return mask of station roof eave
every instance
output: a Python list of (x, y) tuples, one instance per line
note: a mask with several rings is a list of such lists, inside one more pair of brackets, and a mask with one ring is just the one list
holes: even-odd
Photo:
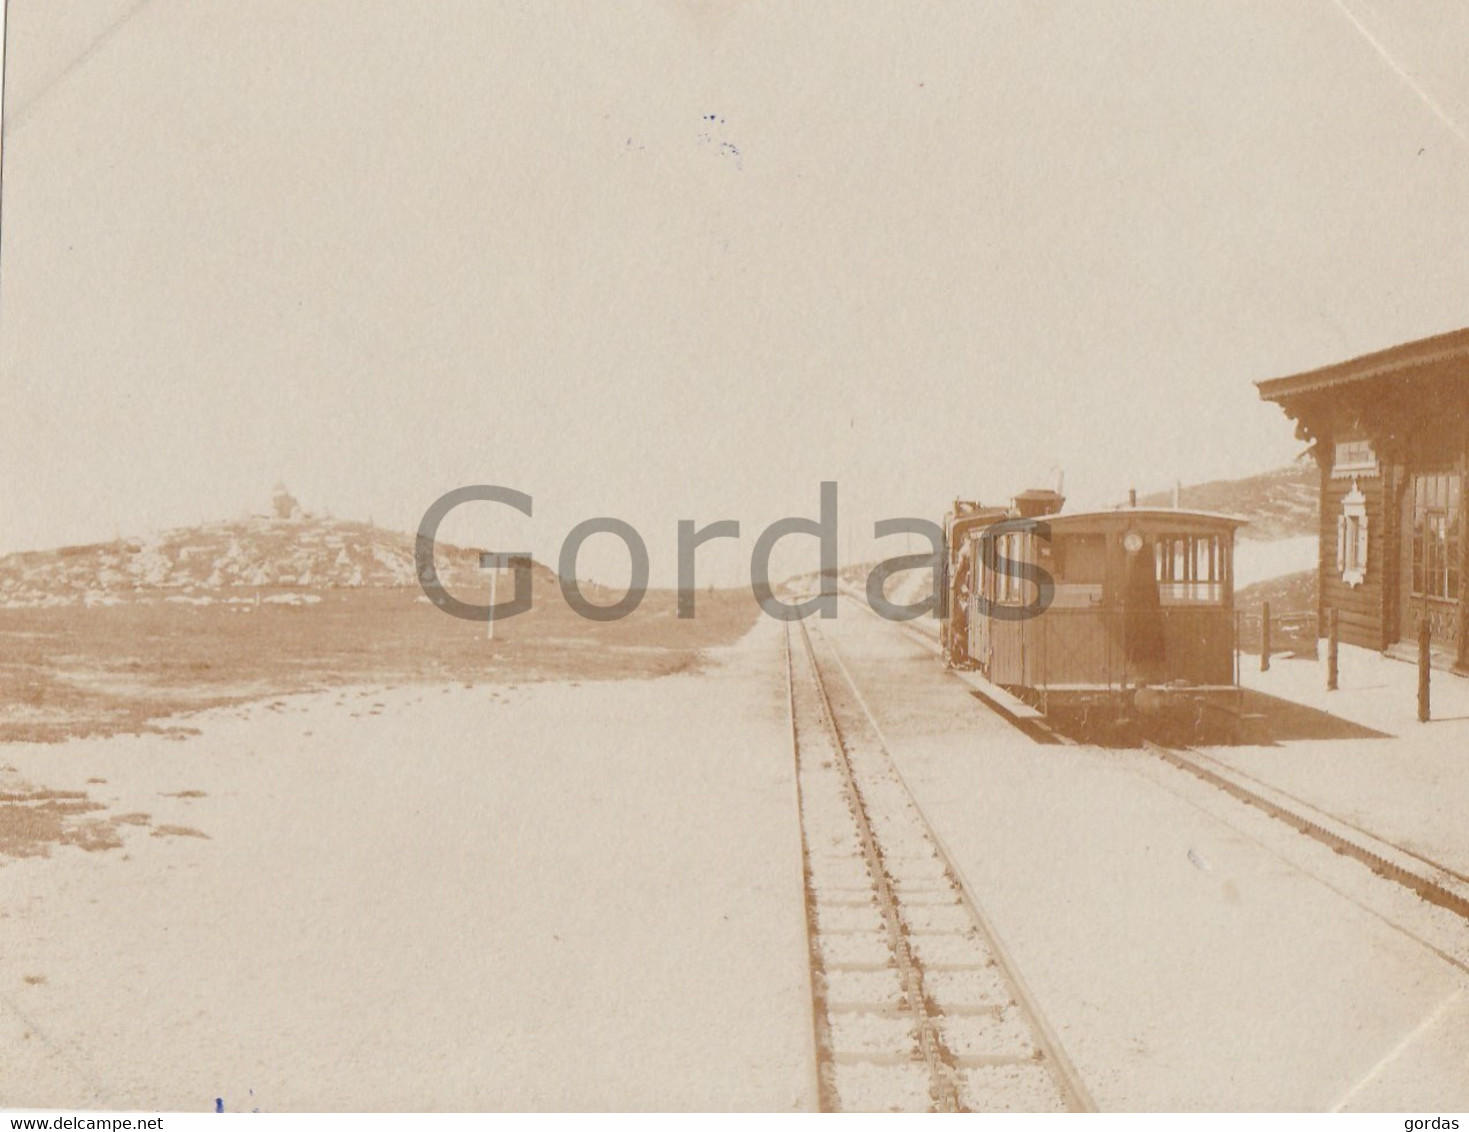
[(1401, 344), (1341, 362), (1291, 375), (1255, 382), (1262, 399), (1283, 404), (1300, 394), (1314, 393), (1388, 376), (1408, 376), (1437, 370), (1445, 376), (1452, 374), (1469, 378), (1469, 327)]
[(1469, 413), (1469, 327), (1399, 345), (1328, 366), (1256, 383), (1261, 399), (1277, 404), (1295, 422), (1298, 439), (1312, 442), (1312, 453), (1320, 462), (1326, 457), (1321, 442), (1341, 423), (1367, 437), (1381, 450), (1402, 445), (1431, 420), (1464, 419)]

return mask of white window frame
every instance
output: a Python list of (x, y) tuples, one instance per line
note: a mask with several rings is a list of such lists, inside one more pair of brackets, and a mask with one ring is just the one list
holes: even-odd
[(1343, 582), (1350, 588), (1356, 588), (1366, 580), (1368, 557), (1368, 520), (1366, 500), (1354, 476), (1351, 491), (1342, 499), (1341, 512), (1338, 518), (1337, 569)]

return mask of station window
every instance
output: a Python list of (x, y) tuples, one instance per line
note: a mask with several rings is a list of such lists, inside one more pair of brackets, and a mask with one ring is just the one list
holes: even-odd
[(1456, 474), (1434, 474), (1414, 476), (1413, 551), (1412, 590), (1415, 595), (1457, 601), (1460, 585), (1460, 477)]
[(1351, 492), (1343, 498), (1341, 514), (1338, 518), (1338, 570), (1344, 582), (1353, 587), (1361, 584), (1366, 578), (1368, 561), (1368, 517), (1365, 497), (1354, 478)]

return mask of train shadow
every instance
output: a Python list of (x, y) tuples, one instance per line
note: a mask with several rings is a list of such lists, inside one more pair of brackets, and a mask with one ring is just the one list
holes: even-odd
[(1047, 727), (1067, 740), (1108, 748), (1139, 748), (1151, 742), (1167, 746), (1276, 746), (1299, 741), (1386, 739), (1392, 735), (1293, 701), (1247, 689), (1236, 703), (1199, 708), (1195, 705), (1181, 705), (1145, 713), (1130, 707), (1056, 710), (1047, 715)]
[(1380, 739), (1391, 738), (1390, 734), (1296, 702), (1253, 690), (1244, 692), (1241, 710), (1243, 742), (1249, 745), (1273, 745), (1293, 741), (1322, 740)]

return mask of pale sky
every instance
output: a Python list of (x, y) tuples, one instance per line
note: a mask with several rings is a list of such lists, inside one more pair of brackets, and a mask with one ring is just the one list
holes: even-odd
[(938, 518), (955, 494), (1000, 502), (1063, 471), (1074, 504), (1110, 504), (1126, 493), (1274, 468), (1299, 452), (1290, 424), (1250, 383), (1469, 323), (1469, 6), (1364, 0), (1233, 3), (533, 3), (336, 0), (9, 0), (0, 289), (0, 469), (5, 485), (0, 551), (96, 540), (262, 509), (280, 479), (310, 508), (410, 530), (433, 498), (464, 483), (496, 483), (532, 493), (536, 517), (514, 525), (487, 508), (460, 532), (466, 541), (512, 541), (550, 561), (567, 529), (593, 514), (626, 518), (649, 542), (655, 582), (672, 579), (676, 520), (741, 519), (739, 558), (720, 557), (714, 580), (733, 581), (761, 526), (784, 514), (816, 515), (820, 480), (839, 481), (844, 528), (899, 514)]

